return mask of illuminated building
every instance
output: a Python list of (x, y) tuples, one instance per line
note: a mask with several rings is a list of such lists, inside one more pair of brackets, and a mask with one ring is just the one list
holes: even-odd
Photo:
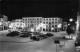
[(43, 29), (43, 31), (60, 31), (58, 27), (58, 25), (62, 23), (62, 19), (58, 17), (53, 17), (55, 18), (52, 17), (48, 18), (43, 18), (43, 24), (48, 24), (46, 25), (47, 29)]
[(38, 26), (41, 22), (42, 24), (42, 17), (23, 17), (22, 19), (24, 22), (26, 27), (30, 28), (36, 26)]
[(23, 19), (15, 19), (17, 20), (13, 20), (9, 26), (9, 28), (16, 29), (21, 29), (25, 27), (25, 23), (21, 20)]
[(0, 29), (0, 30), (4, 30), (8, 28), (8, 17), (4, 15), (3, 14), (1, 19), (0, 17), (0, 24), (1, 22)]
[[(35, 29), (42, 29), (42, 31), (60, 31), (60, 28), (58, 28), (58, 25), (62, 23), (62, 19), (58, 17), (52, 18), (54, 17), (48, 18), (36, 17), (24, 17), (23, 16), (22, 21), (24, 21), (26, 27), (30, 28), (34, 28), (35, 26)], [(41, 23), (46, 25), (46, 28), (42, 28)], [(32, 29), (32, 31), (33, 31), (33, 30)]]

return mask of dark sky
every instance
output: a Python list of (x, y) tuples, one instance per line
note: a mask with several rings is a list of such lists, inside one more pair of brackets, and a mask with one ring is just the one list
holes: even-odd
[(75, 18), (76, 18), (76, 14), (78, 10), (78, 1), (76, 0), (69, 0), (65, 1), (67, 0), (60, 1), (62, 0), (57, 1), (59, 0), (54, 1), (56, 0), (50, 1), (47, 0), (46, 2), (45, 0), (41, 1), (29, 1), (31, 0), (27, 1), (10, 1), (6, 0), (5, 2), (1, 2), (0, 5), (1, 3), (1, 7), (0, 11), (1, 9), (1, 14), (7, 15), (9, 18), (9, 19), (13, 20), (11, 19), (21, 18), (27, 16), (36, 16), (49, 17), (57, 17), (57, 16), (62, 18), (63, 16), (65, 20), (65, 17), (67, 19), (68, 18), (72, 18), (70, 17)]

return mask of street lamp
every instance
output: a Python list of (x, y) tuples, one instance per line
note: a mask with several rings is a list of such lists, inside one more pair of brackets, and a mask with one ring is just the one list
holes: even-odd
[(68, 20), (71, 22), (74, 20), (72, 18)]
[(61, 28), (61, 25), (63, 24), (58, 24), (58, 28)]
[(69, 23), (68, 25), (70, 25)]

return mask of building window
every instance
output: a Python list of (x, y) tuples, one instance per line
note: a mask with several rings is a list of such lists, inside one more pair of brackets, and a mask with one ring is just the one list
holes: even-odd
[(39, 19), (42, 20), (42, 18)]
[(18, 20), (17, 22), (19, 22)]
[(55, 20), (57, 20), (56, 18)]
[(30, 22), (33, 23), (33, 21)]
[(48, 22), (45, 23), (48, 24)]
[(36, 22), (39, 23), (39, 21)]
[(54, 23), (53, 21), (52, 23)]
[(54, 27), (54, 25), (51, 26)]
[(22, 20), (21, 22), (23, 22)]
[(57, 23), (56, 21), (55, 23)]
[(41, 21), (40, 22), (41, 24)]
[(44, 24), (46, 23), (44, 22), (43, 22)]
[(57, 27), (57, 25), (54, 26)]
[(54, 20), (53, 18), (52, 20)]
[(48, 20), (47, 18), (46, 20)]
[(48, 23), (51, 24), (51, 22)]
[(37, 22), (35, 21), (34, 21), (35, 23)]
[(49, 20), (51, 20), (50, 18)]
[(25, 23), (24, 20), (23, 23)]

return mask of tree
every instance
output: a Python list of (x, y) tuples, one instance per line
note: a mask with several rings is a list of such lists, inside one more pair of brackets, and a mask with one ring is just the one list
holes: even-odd
[(70, 39), (70, 34), (73, 33), (73, 29), (70, 27), (72, 26), (68, 26), (66, 31), (69, 36)]

